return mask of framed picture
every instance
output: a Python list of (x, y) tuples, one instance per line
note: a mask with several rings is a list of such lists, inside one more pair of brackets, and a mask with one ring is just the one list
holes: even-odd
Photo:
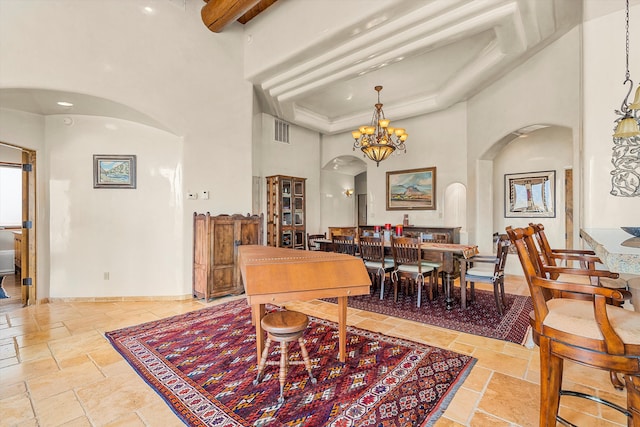
[(94, 188), (111, 188), (136, 189), (136, 155), (93, 155), (93, 162)]
[(390, 171), (386, 173), (386, 210), (436, 210), (436, 167), (427, 168), (396, 171)]
[(555, 217), (555, 171), (542, 171), (540, 172), (533, 172), (513, 174), (505, 174), (505, 217), (541, 217), (546, 218)]

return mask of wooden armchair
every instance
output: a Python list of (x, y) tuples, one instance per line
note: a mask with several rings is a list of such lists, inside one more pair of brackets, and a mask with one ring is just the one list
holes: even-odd
[[(514, 229), (507, 226), (507, 234), (516, 248), (531, 295), (534, 308), (530, 320), (534, 342), (540, 347), (540, 407), (539, 426), (544, 427), (556, 426), (556, 421), (569, 425), (558, 413), (560, 397), (566, 395), (586, 398), (604, 404), (622, 412), (628, 417), (628, 426), (640, 427), (640, 314), (607, 304), (607, 299), (627, 300), (632, 297), (628, 291), (597, 286), (559, 281), (548, 278), (536, 265), (540, 260), (541, 255), (533, 239), (534, 231), (532, 227)], [(565, 358), (589, 367), (623, 373), (627, 391), (627, 409), (597, 397), (578, 392), (562, 390), (563, 364)], [(569, 295), (584, 294), (588, 299), (565, 298), (565, 292)]]
[(425, 273), (429, 275), (429, 299), (433, 300), (435, 293), (434, 289), (438, 283), (434, 281), (436, 271), (430, 263), (422, 261), (421, 238), (399, 237), (391, 236), (391, 245), (394, 262), (394, 270), (391, 275), (394, 286), (394, 301), (397, 301), (398, 287), (402, 279), (406, 279), (408, 284), (406, 289), (410, 290), (414, 283), (418, 290), (417, 301), (417, 307), (421, 306), (422, 289), (425, 284), (424, 277)]
[(346, 254), (351, 255), (355, 255), (357, 251), (357, 245), (355, 242), (354, 236), (348, 236), (334, 235), (332, 239), (333, 249), (334, 252)]
[(316, 242), (317, 239), (326, 239), (326, 231), (325, 233), (319, 234), (311, 234), (307, 233), (307, 246), (308, 250), (316, 251), (320, 251), (320, 246)]
[(384, 298), (386, 275), (391, 273), (394, 269), (394, 264), (393, 259), (385, 258), (384, 253), (384, 243), (381, 237), (360, 236), (359, 241), (359, 245), (360, 253), (368, 272), (375, 286), (379, 285), (380, 291), (380, 300)]
[[(475, 282), (488, 283), (493, 285), (496, 305), (498, 313), (502, 316), (506, 307), (504, 288), (504, 270), (509, 249), (510, 243), (509, 239), (507, 235), (501, 235), (498, 241), (496, 256), (477, 255), (470, 258), (460, 260), (461, 268), (461, 277), (460, 281), (461, 291), (461, 307), (466, 310), (467, 298), (467, 283), (470, 283), (471, 301), (475, 301)], [(488, 266), (484, 268), (478, 264)]]
[[(561, 273), (567, 273), (584, 276), (588, 277), (592, 285), (603, 286), (618, 289), (628, 289), (627, 280), (619, 277), (618, 273), (611, 273), (605, 270), (598, 270), (596, 264), (601, 264), (601, 260), (595, 255), (595, 252), (589, 250), (567, 249), (552, 249), (545, 234), (543, 225), (530, 223), (530, 226), (534, 232), (535, 239), (538, 245), (542, 267), (545, 271), (550, 279), (557, 279)], [(578, 263), (579, 267), (574, 268), (570, 271), (564, 270), (558, 264), (563, 262), (568, 263), (573, 261)]]

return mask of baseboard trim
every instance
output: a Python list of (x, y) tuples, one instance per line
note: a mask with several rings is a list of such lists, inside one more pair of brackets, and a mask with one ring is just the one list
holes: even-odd
[(49, 303), (84, 302), (144, 302), (167, 301), (182, 301), (194, 299), (193, 295), (189, 294), (184, 295), (170, 296), (126, 296), (94, 297), (52, 297), (44, 299), (38, 301), (38, 303), (44, 302), (44, 300)]

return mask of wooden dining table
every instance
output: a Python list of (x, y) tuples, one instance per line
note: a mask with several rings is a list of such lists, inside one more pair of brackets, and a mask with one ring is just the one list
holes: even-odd
[[(478, 247), (473, 245), (450, 243), (422, 242), (421, 247), (423, 251), (423, 257), (442, 263), (441, 271), (445, 274), (444, 281), (445, 301), (447, 310), (451, 310), (455, 305), (456, 300), (453, 295), (453, 290), (455, 277), (455, 273), (459, 270), (459, 258), (469, 258), (478, 254)], [(321, 239), (315, 241), (319, 243), (321, 251), (333, 251), (333, 244), (331, 239)], [(385, 254), (391, 256), (391, 244), (390, 239), (384, 239)]]

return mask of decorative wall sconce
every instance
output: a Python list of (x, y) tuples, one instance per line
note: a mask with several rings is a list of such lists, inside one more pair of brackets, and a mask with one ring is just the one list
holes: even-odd
[(640, 108), (640, 87), (636, 90), (634, 103), (629, 104), (628, 99), (633, 89), (633, 82), (630, 78), (629, 65), (629, 0), (626, 0), (626, 73), (623, 85), (629, 83), (629, 88), (620, 109), (615, 111), (619, 116), (616, 120), (616, 126), (613, 136), (613, 144), (612, 163), (615, 167), (611, 172), (612, 189), (610, 194), (621, 197), (640, 197), (640, 120), (637, 115)]
[(347, 198), (348, 196), (348, 198), (352, 197), (354, 193), (354, 189), (346, 189), (344, 193)]

